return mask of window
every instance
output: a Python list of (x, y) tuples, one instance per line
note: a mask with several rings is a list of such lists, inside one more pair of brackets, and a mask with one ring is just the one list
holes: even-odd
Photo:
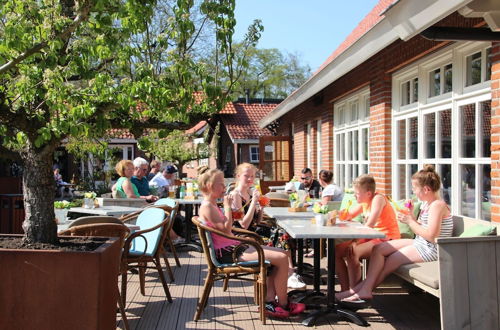
[(259, 161), (259, 147), (257, 146), (250, 146), (250, 162), (253, 163), (258, 163)]
[(465, 85), (466, 87), (476, 85), (491, 79), (491, 47), (485, 48), (475, 52), (465, 57), (465, 64), (466, 78)]
[[(399, 102), (393, 102), (393, 157), (394, 161), (392, 174), (393, 184), (393, 196), (399, 199), (412, 197), (411, 176), (426, 164), (433, 164), (442, 181), (441, 194), (445, 202), (451, 206), (452, 214), (456, 214), (490, 220), (491, 214), (491, 96), (489, 84), (481, 84), (489, 79), (490, 75), (488, 67), (490, 43), (470, 42), (459, 45), (453, 45), (429, 58), (424, 59), (402, 72), (393, 74), (393, 97), (403, 97)], [(409, 90), (415, 75), (423, 85), (419, 88), (421, 103), (407, 104), (405, 97), (412, 101)], [(453, 84), (453, 76), (464, 78), (464, 84), (458, 87)], [(475, 85), (479, 88), (468, 88)]]
[(322, 168), (322, 156), (321, 158), (322, 152), (322, 120), (318, 120), (317, 125), (316, 143), (317, 163), (317, 172), (315, 173), (319, 173)]
[[(346, 99), (338, 101), (334, 106), (334, 158), (335, 163), (334, 180), (340, 187), (349, 188), (356, 177), (362, 174), (368, 173), (369, 165), (369, 90), (365, 89), (355, 94), (350, 96)], [(350, 118), (344, 122), (343, 118)], [(347, 114), (345, 109), (349, 109)]]
[(312, 154), (312, 143), (311, 138), (312, 140), (311, 133), (312, 128), (311, 123), (307, 123), (306, 128), (306, 144), (307, 148), (306, 153), (307, 153), (306, 158), (306, 163), (308, 168), (311, 168), (312, 158), (311, 160)]
[(435, 69), (429, 73), (429, 97), (432, 97), (447, 93), (452, 91), (452, 64), (449, 64), (442, 67)]
[(207, 158), (202, 158), (204, 159), (199, 159), (198, 162), (198, 166), (209, 166), (209, 159)]
[(407, 81), (406, 81), (401, 84), (401, 104), (399, 105), (403, 106), (414, 103), (418, 101), (418, 78), (414, 78)]

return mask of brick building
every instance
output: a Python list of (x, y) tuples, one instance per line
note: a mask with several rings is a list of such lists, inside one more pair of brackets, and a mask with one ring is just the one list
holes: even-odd
[(378, 190), (398, 198), (408, 198), (411, 193), (411, 175), (425, 164), (434, 164), (443, 181), (442, 195), (455, 214), (496, 221), (500, 220), (500, 2), (487, 0), (463, 1), (437, 0), (433, 1), (381, 0), (312, 77), (260, 122), (261, 127), (278, 123), (278, 135), (293, 137), (294, 172), (297, 176), (303, 167), (310, 167), (316, 176), (320, 169), (332, 169), (335, 174), (335, 182), (347, 188), (358, 175), (369, 172), (376, 178)]

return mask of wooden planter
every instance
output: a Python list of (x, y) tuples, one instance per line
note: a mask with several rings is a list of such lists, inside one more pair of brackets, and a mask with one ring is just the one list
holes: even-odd
[[(119, 242), (115, 237), (110, 239), (93, 252), (66, 252), (54, 250), (20, 250), (0, 249), (0, 329), (116, 329), (117, 285), (119, 264), (120, 246)], [(21, 235), (1, 235), (5, 236), (23, 236)]]

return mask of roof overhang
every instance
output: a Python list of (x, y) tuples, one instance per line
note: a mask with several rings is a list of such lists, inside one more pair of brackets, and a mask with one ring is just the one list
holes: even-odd
[(361, 64), (398, 39), (408, 40), (433, 24), (468, 4), (471, 0), (397, 0), (383, 13), (385, 17), (374, 26), (342, 53), (326, 65), (323, 69), (313, 76), (295, 91), (259, 122), (259, 127), (264, 128), (313, 96), (341, 77)]
[(231, 142), (233, 142), (233, 144), (259, 144), (259, 140), (257, 139), (235, 139)]

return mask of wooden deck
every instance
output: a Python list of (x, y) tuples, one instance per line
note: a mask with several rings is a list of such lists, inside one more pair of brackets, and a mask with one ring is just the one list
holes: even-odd
[[(258, 318), (257, 306), (253, 304), (253, 287), (251, 283), (233, 280), (227, 292), (222, 292), (222, 282), (217, 283), (212, 291), (201, 320), (197, 322), (192, 321), (199, 293), (201, 291), (206, 273), (206, 266), (203, 253), (194, 252), (181, 252), (180, 256), (182, 267), (176, 268), (172, 257), (171, 264), (173, 268), (176, 282), (168, 284), (173, 298), (173, 304), (167, 302), (162, 286), (156, 273), (150, 270), (146, 276), (146, 295), (142, 296), (139, 289), (138, 276), (129, 274), (129, 278), (126, 307), (130, 328), (137, 330), (164, 329), (304, 329), (300, 322), (305, 316), (299, 316), (285, 320), (268, 319), (266, 326), (262, 325)], [(363, 310), (359, 312), (370, 324), (369, 329), (440, 329), (439, 310), (439, 300), (433, 296), (423, 293), (400, 293), (394, 294), (383, 293), (375, 295), (372, 308)], [(331, 318), (320, 320), (316, 327), (324, 329), (343, 329), (364, 328), (345, 321), (336, 321)], [(117, 328), (124, 329), (118, 313)]]

